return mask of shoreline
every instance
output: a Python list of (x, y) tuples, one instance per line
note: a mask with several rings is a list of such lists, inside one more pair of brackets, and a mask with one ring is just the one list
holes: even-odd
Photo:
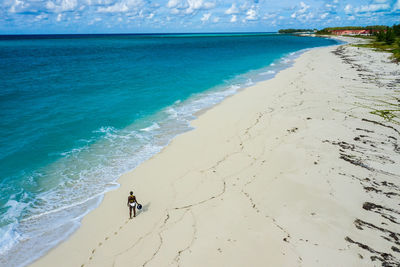
[[(285, 70), (292, 67), (297, 58), (303, 54), (314, 49), (322, 48), (320, 47), (314, 47), (312, 48), (307, 48), (287, 54), (277, 59), (269, 65), (260, 69), (252, 70), (249, 72), (238, 75), (239, 76), (247, 76), (254, 71), (258, 74), (251, 74), (252, 78), (263, 76), (262, 73), (268, 72), (272, 71), (272, 73), (265, 74), (265, 76), (270, 76), (265, 78), (260, 78), (256, 81), (250, 81), (251, 83), (250, 85), (246, 84), (242, 85), (243, 86), (235, 90), (235, 92), (226, 96), (219, 102), (207, 107), (201, 109), (193, 114), (195, 118), (189, 122), (196, 120), (200, 116), (210, 110), (224, 102), (227, 98), (231, 97), (245, 90), (258, 84), (275, 78), (276, 75)], [(271, 70), (270, 68), (274, 67), (278, 62), (287, 65)], [(214, 91), (212, 88), (211, 90), (215, 92), (219, 92), (219, 90)], [(341, 44), (330, 45), (332, 46), (336, 46)], [(221, 91), (225, 91), (229, 89), (224, 89)], [(322, 47), (328, 47), (327, 45)]]
[[(271, 212), (279, 217), (266, 215), (261, 220), (257, 214), (265, 212), (259, 206), (268, 209), (264, 200), (251, 197), (254, 193), (259, 198), (261, 193), (252, 188), (255, 193), (246, 192), (257, 176), (280, 176), (279, 168), (271, 167), (273, 171), (264, 169), (263, 164), (256, 158), (263, 158), (263, 162), (274, 161), (257, 147), (285, 147), (285, 143), (274, 143), (283, 133), (283, 138), (291, 139), (302, 128), (296, 124), (307, 125), (308, 119), (299, 123), (291, 118), (284, 117), (279, 118), (283, 123), (276, 129), (266, 130), (267, 121), (262, 127), (258, 125), (261, 120), (276, 120), (280, 115), (275, 113), (280, 104), (274, 102), (274, 93), (281, 101), (285, 94), (282, 84), (292, 86), (283, 76), (301, 73), (303, 68), (295, 67), (304, 63), (315, 55), (323, 57), (322, 51), (332, 51), (333, 47), (322, 47), (306, 52), (296, 59), (294, 65), (276, 74), (274, 78), (258, 83), (227, 98), (221, 103), (209, 109), (192, 122), (196, 129), (177, 136), (160, 152), (133, 170), (119, 178), (120, 188), (106, 193), (101, 205), (83, 218), (81, 227), (69, 238), (33, 264), (33, 266), (52, 266), (59, 257), (71, 255), (69, 264), (79, 265), (110, 266), (114, 264), (124, 266), (129, 262), (129, 257), (135, 255), (133, 265), (149, 263), (163, 265), (161, 259), (170, 259), (171, 263), (177, 264), (186, 255), (188, 265), (202, 265), (202, 253), (222, 263), (229, 260), (234, 265), (240, 265), (241, 259), (248, 261), (255, 251), (247, 251), (254, 241), (276, 253), (269, 263), (282, 264), (289, 263), (298, 264), (300, 258), (304, 260), (293, 247), (293, 235), (285, 228), (292, 228), (285, 212), (279, 212), (280, 202), (271, 198), (266, 202), (275, 204)], [(214, 225), (203, 218), (198, 218), (199, 214), (206, 217), (208, 213), (213, 214), (218, 222), (233, 221), (236, 217), (231, 214), (236, 210), (240, 210), (240, 222), (250, 224), (252, 229), (262, 232), (263, 236), (272, 238), (265, 241), (248, 237), (253, 231), (246, 232), (241, 225), (226, 225), (228, 229), (218, 229), (225, 234), (232, 227), (239, 233), (235, 240), (241, 240), (245, 244), (235, 248), (248, 252), (241, 258), (237, 254), (234, 259), (221, 258), (223, 252), (232, 248), (213, 239), (208, 235), (215, 232)], [(127, 214), (125, 200), (129, 188), (133, 189), (144, 209), (135, 220), (125, 220)], [(205, 253), (190, 247), (197, 242), (198, 249), (206, 244), (221, 246), (214, 249), (215, 255), (207, 248)], [(358, 254), (345, 253), (348, 261), (357, 262)], [(284, 99), (283, 105), (288, 105), (296, 99)], [(323, 151), (335, 152), (335, 146), (330, 146)], [(305, 135), (295, 141), (301, 142), (311, 136)], [(261, 181), (259, 186), (273, 182), (275, 178), (268, 181)], [(269, 141), (257, 139), (273, 137), (275, 133), (277, 139), (273, 138)], [(252, 132), (261, 133), (253, 140), (251, 136)], [(238, 193), (239, 203), (233, 196), (233, 192)], [(252, 264), (259, 265), (264, 261), (259, 259)], [(266, 101), (270, 107), (265, 108), (262, 100)], [(286, 149), (287, 157), (291, 157), (291, 151)], [(229, 238), (231, 245), (235, 247), (233, 238)], [(319, 161), (318, 156), (309, 168)], [(203, 235), (198, 235), (199, 229), (203, 229)], [(286, 130), (281, 127), (290, 125), (294, 124)], [(189, 249), (198, 252), (193, 256)], [(285, 185), (292, 185), (289, 178)], [(281, 226), (280, 220), (289, 225)], [(242, 190), (234, 189), (241, 184)], [(194, 139), (201, 144), (192, 144)], [(252, 121), (257, 123), (253, 125), (247, 125)], [(230, 210), (228, 214), (224, 213), (224, 209)], [(328, 163), (337, 162), (332, 158)], [(227, 197), (222, 202), (219, 197)], [(347, 243), (342, 239), (342, 247)], [(274, 155), (279, 157), (282, 151)], [(243, 144), (249, 142), (248, 148)], [(241, 178), (233, 175), (247, 176)], [(219, 205), (225, 208), (219, 210)], [(288, 91), (293, 93), (297, 90)]]
[[(115, 187), (114, 182), (121, 174), (133, 169), (142, 162), (158, 152), (169, 143), (172, 137), (193, 129), (188, 123), (197, 115), (192, 112), (204, 106), (211, 106), (237, 91), (237, 88), (248, 87), (251, 82), (268, 79), (272, 75), (269, 70), (276, 72), (291, 65), (288, 59), (292, 58), (292, 54), (297, 52), (287, 53), (283, 57), (274, 61), (275, 66), (266, 66), (261, 69), (252, 70), (223, 81), (221, 85), (211, 88), (205, 92), (194, 95), (187, 100), (177, 101), (154, 115), (129, 125), (125, 128), (120, 129), (105, 125), (95, 128), (92, 133), (94, 137), (83, 141), (88, 143), (61, 152), (62, 158), (47, 168), (63, 174), (63, 166), (70, 164), (73, 171), (76, 158), (77, 164), (88, 159), (93, 162), (87, 166), (94, 166), (98, 163), (90, 157), (97, 154), (101, 157), (107, 157), (107, 153), (110, 152), (110, 162), (120, 159), (120, 164), (100, 164), (97, 168), (101, 173), (96, 178), (89, 174), (86, 178), (89, 182), (76, 186), (83, 192), (92, 192), (91, 197), (100, 196), (91, 201), (85, 201), (86, 193), (72, 192), (70, 200), (71, 205), (61, 207), (53, 211), (47, 212), (46, 206), (42, 207), (44, 212), (39, 212), (35, 215), (27, 218), (20, 223), (11, 224), (8, 229), (10, 234), (29, 233), (30, 227), (40, 229), (44, 234), (35, 232), (33, 236), (26, 235), (13, 238), (11, 237), (7, 240), (15, 240), (16, 245), (11, 247), (8, 252), (5, 252), (6, 258), (0, 261), (4, 263), (15, 260), (16, 264), (31, 262), (31, 258), (35, 258), (46, 253), (51, 246), (47, 244), (57, 244), (64, 241), (69, 234), (70, 230), (74, 232), (81, 220), (81, 214), (89, 212), (95, 208), (103, 196), (97, 193), (108, 191)], [(38, 246), (34, 245), (38, 236), (46, 236), (44, 243), (38, 242)], [(44, 226), (41, 230), (39, 225), (47, 225), (47, 218), (50, 226), (56, 225), (53, 231)], [(34, 247), (29, 254), (20, 255), (20, 251)], [(79, 175), (84, 172), (79, 170), (71, 173)], [(127, 149), (126, 156), (118, 152), (123, 150)], [(130, 137), (131, 142), (118, 140), (127, 140), (125, 136)], [(64, 226), (57, 223), (50, 223), (58, 220)], [(99, 140), (92, 143), (98, 136)], [(110, 166), (114, 169), (106, 169)], [(57, 190), (51, 193), (57, 194)], [(81, 212), (82, 208), (87, 210)], [(57, 218), (57, 214), (62, 214)], [(70, 227), (72, 221), (74, 225)], [(26, 233), (22, 229), (27, 229)], [(130, 134), (134, 135), (133, 139)]]
[[(71, 232), (66, 235), (66, 237), (57, 242), (57, 244), (34, 261), (30, 262), (27, 266), (31, 266), (44, 257), (63, 243), (68, 241), (79, 229), (82, 225), (82, 220), (89, 214), (100, 207), (106, 194), (119, 189), (122, 185), (118, 182), (123, 176), (135, 171), (140, 165), (161, 153), (173, 142), (173, 140), (181, 135), (197, 129), (192, 124), (192, 122), (196, 121), (199, 117), (221, 104), (228, 99), (256, 85), (273, 79), (281, 72), (289, 68), (292, 68), (296, 60), (304, 54), (315, 49), (337, 46), (341, 44), (336, 44), (327, 46), (308, 48), (289, 53), (275, 60), (271, 64), (260, 69), (250, 71), (239, 75), (232, 80), (236, 80), (239, 77), (246, 77), (246, 79), (258, 78), (255, 82), (251, 80), (251, 84), (240, 84), (240, 88), (234, 89), (234, 92), (227, 95), (221, 100), (193, 113), (194, 119), (190, 120), (189, 130), (180, 133), (174, 136), (166, 145), (162, 147), (160, 151), (156, 153), (144, 161), (134, 168), (122, 174), (115, 180), (109, 183), (114, 185), (113, 188), (107, 190), (97, 196), (101, 199), (96, 200), (97, 204), (92, 208), (88, 209), (83, 215), (78, 217), (79, 222), (77, 226), (73, 228)], [(229, 91), (231, 86), (236, 86), (235, 84), (231, 84), (229, 88), (226, 84), (222, 87), (225, 89), (211, 89), (197, 95), (205, 95)], [(272, 67), (272, 73), (270, 73), (264, 78), (260, 78), (261, 74), (265, 71), (270, 72)], [(325, 36), (324, 38), (329, 38)], [(281, 65), (277, 67), (276, 65)], [(188, 98), (185, 102), (189, 100)]]

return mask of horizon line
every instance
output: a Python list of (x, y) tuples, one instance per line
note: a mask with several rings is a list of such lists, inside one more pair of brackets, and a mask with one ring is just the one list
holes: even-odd
[(4, 33), (0, 33), (0, 36), (24, 36), (22, 35), (29, 36), (40, 36), (61, 35), (179, 35), (200, 34), (253, 34), (274, 33), (278, 33), (278, 31), (268, 31), (264, 32), (258, 31), (248, 31), (238, 32), (234, 31), (236, 32), (168, 32), (162, 33), (164, 32), (160, 32), (132, 33)]

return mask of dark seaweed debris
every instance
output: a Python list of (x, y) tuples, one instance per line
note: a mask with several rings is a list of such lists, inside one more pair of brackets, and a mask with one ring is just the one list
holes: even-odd
[(381, 261), (383, 267), (399, 267), (400, 265), (400, 261), (397, 260), (393, 255), (389, 253), (381, 252), (377, 251), (369, 246), (353, 240), (349, 237), (347, 236), (345, 239), (347, 242), (358, 245), (361, 248), (368, 251), (369, 252), (375, 255), (370, 256), (371, 261), (375, 261), (377, 260)]
[[(351, 173), (353, 168), (346, 168), (345, 174), (343, 168), (339, 174), (359, 183), (362, 189), (366, 192), (365, 201), (361, 208), (368, 213), (374, 213), (374, 218), (381, 218), (380, 223), (375, 220), (371, 223), (368, 216), (354, 220), (354, 225), (358, 231), (367, 231), (370, 238), (362, 242), (346, 235), (345, 240), (370, 253), (369, 258), (377, 266), (400, 266), (400, 174), (394, 166), (400, 166), (399, 157), (394, 155), (390, 151), (400, 154), (400, 144), (398, 140), (400, 135), (400, 129), (397, 121), (392, 120), (392, 112), (385, 112), (394, 109), (399, 109), (393, 101), (393, 96), (399, 104), (400, 99), (391, 95), (391, 100), (381, 100), (381, 96), (368, 95), (368, 97), (360, 97), (365, 105), (371, 109), (365, 109), (365, 114), (369, 114), (368, 118), (361, 117), (360, 113), (354, 113), (350, 109), (345, 115), (360, 119), (356, 127), (352, 128), (354, 136), (347, 136), (345, 140), (327, 140), (323, 141), (338, 147), (338, 158), (347, 162), (356, 168), (362, 168), (361, 177)], [(389, 73), (373, 67), (362, 61), (357, 60), (359, 53), (348, 49), (347, 46), (340, 46), (333, 53), (357, 72), (358, 77), (339, 77), (341, 78), (360, 82), (369, 85), (365, 88), (377, 87), (394, 93), (393, 89), (399, 88), (398, 76), (399, 72)], [(372, 119), (372, 115), (379, 115), (379, 119)], [(358, 254), (361, 259), (366, 256)], [(386, 107), (381, 103), (391, 105)], [(377, 112), (369, 112), (375, 110), (379, 108)]]

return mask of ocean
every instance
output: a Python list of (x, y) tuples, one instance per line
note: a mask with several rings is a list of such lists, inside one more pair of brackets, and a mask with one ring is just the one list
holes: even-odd
[(105, 192), (118, 188), (117, 179), (124, 173), (134, 168), (157, 153), (170, 142), (173, 137), (192, 129), (190, 122), (197, 112), (215, 105), (228, 96), (259, 81), (272, 78), (276, 73), (292, 64), (294, 58), (307, 49), (336, 44), (334, 40), (329, 39), (265, 33), (247, 34), (169, 34), (135, 35), (50, 35), (28, 36), (0, 36), (0, 266), (25, 266), (71, 235), (78, 227), (83, 216), (99, 205)]

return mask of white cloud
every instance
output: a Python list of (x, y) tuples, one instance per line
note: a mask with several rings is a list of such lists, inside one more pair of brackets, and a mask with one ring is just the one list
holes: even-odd
[(328, 3), (324, 5), (326, 6), (325, 7), (326, 11), (331, 12), (335, 12), (337, 9), (338, 5), (335, 3)]
[(291, 14), (291, 18), (304, 17), (304, 14), (302, 17), (302, 13), (303, 14), (311, 7), (303, 2), (300, 2), (300, 9), (299, 9), (293, 13)]
[(172, 8), (171, 11), (171, 13), (175, 15), (175, 14), (179, 14), (179, 9), (175, 8)]
[(250, 6), (248, 2), (246, 1), (238, 8), (241, 8), (239, 9), (243, 11), (248, 10), (249, 6)]
[(238, 8), (237, 8), (235, 3), (233, 3), (231, 7), (225, 11), (225, 14), (229, 14), (229, 15), (231, 14), (235, 14), (239, 13), (239, 12)]
[(344, 9), (344, 10), (346, 14), (350, 14), (352, 11), (352, 6), (349, 4), (347, 4)]
[(99, 17), (97, 17), (93, 19), (88, 22), (88, 25), (92, 25), (96, 23), (97, 22), (99, 22), (103, 20)]
[(276, 14), (265, 14), (263, 18), (265, 20), (271, 19), (276, 17), (278, 15)]
[(357, 13), (377, 12), (380, 11), (388, 10), (391, 7), (387, 4), (370, 4), (372, 5), (368, 5), (355, 8), (354, 11)]
[(179, 0), (169, 0), (167, 4), (167, 7), (170, 8), (174, 8), (181, 4), (181, 1)]
[(201, 7), (205, 9), (210, 9), (215, 7), (215, 3), (211, 2), (207, 2)]
[(203, 14), (203, 15), (201, 19), (201, 21), (205, 22), (209, 20), (211, 16), (211, 13), (207, 13)]
[(57, 0), (55, 1), (49, 1), (46, 3), (46, 7), (47, 9), (53, 11), (51, 12), (59, 13), (68, 11), (72, 11), (76, 9), (77, 5), (77, 0)]
[(17, 13), (22, 11), (29, 6), (29, 3), (25, 3), (25, 1), (21, 0), (14, 0), (12, 3), (11, 7), (9, 8), (9, 12), (13, 13)]
[(246, 14), (246, 20), (256, 20), (258, 19), (256, 10), (255, 9), (253, 5), (252, 8), (247, 11)]
[(215, 7), (215, 3), (209, 2), (203, 2), (203, 0), (187, 0), (188, 6), (188, 7), (185, 12), (185, 13), (190, 14), (194, 12), (195, 11), (202, 9), (210, 9), (214, 7)]
[[(145, 0), (121, 0), (119, 1), (114, 3), (114, 4), (106, 6), (100, 6), (97, 8), (97, 12), (102, 13), (124, 13), (132, 11), (135, 12), (132, 14), (136, 15), (138, 11), (139, 12), (141, 17), (143, 17), (143, 10), (139, 10), (145, 6), (146, 2), (143, 1)], [(96, 0), (99, 1), (109, 1), (107, 0)]]
[(311, 12), (307, 13), (309, 14), (305, 14), (300, 17), (302, 19), (306, 21), (310, 20), (310, 19), (314, 18), (314, 14)]
[(310, 7), (310, 6), (305, 4), (304, 2), (300, 2), (301, 9), (297, 12), (300, 13), (301, 13), (301, 14), (306, 12)]
[[(376, 18), (374, 24), (385, 24), (390, 25), (398, 22), (397, 16), (400, 11), (400, 0), (341, 1), (337, 0), (296, 0), (292, 2), (295, 6), (289, 7), (287, 1), (278, 1), (273, 4), (269, 1), (249, 0), (234, 0), (230, 1), (220, 0), (90, 0), (0, 0), (0, 21), (15, 20), (15, 24), (20, 23), (31, 23), (39, 20), (43, 23), (46, 19), (50, 21), (41, 25), (45, 26), (52, 22), (58, 27), (62, 22), (66, 22), (78, 24), (97, 23), (96, 17), (102, 18), (100, 27), (120, 24), (119, 29), (139, 27), (155, 27), (159, 25), (166, 28), (171, 27), (180, 27), (192, 30), (198, 26), (205, 30), (214, 23), (229, 29), (242, 22), (264, 20), (264, 25), (251, 24), (259, 29), (263, 27), (272, 28), (272, 25), (286, 26), (305, 25), (314, 25), (318, 27), (342, 21), (339, 25), (351, 22), (356, 18), (359, 25), (371, 25), (371, 19)], [(372, 12), (384, 12), (376, 14)]]
[(398, 1), (394, 4), (393, 8), (393, 12), (394, 11), (400, 10), (400, 0), (396, 0)]
[(44, 19), (49, 17), (47, 16), (49, 15), (44, 14), (40, 14), (36, 16), (35, 17), (35, 21), (39, 21)]
[(86, 3), (89, 5), (110, 5), (114, 3), (116, 1), (112, 0), (86, 0)]
[(176, 14), (178, 14), (182, 12), (187, 14), (191, 14), (199, 10), (204, 10), (211, 9), (215, 7), (215, 3), (213, 2), (206, 2), (202, 0), (169, 0), (167, 4), (167, 7), (171, 9), (171, 13)]
[(116, 3), (113, 5), (105, 7), (99, 7), (97, 10), (98, 12), (103, 13), (118, 13), (125, 12), (129, 11), (129, 10), (128, 6), (124, 3), (119, 2), (121, 3)]
[(329, 14), (330, 13), (324, 13), (321, 15), (320, 16), (321, 19), (325, 19)]

